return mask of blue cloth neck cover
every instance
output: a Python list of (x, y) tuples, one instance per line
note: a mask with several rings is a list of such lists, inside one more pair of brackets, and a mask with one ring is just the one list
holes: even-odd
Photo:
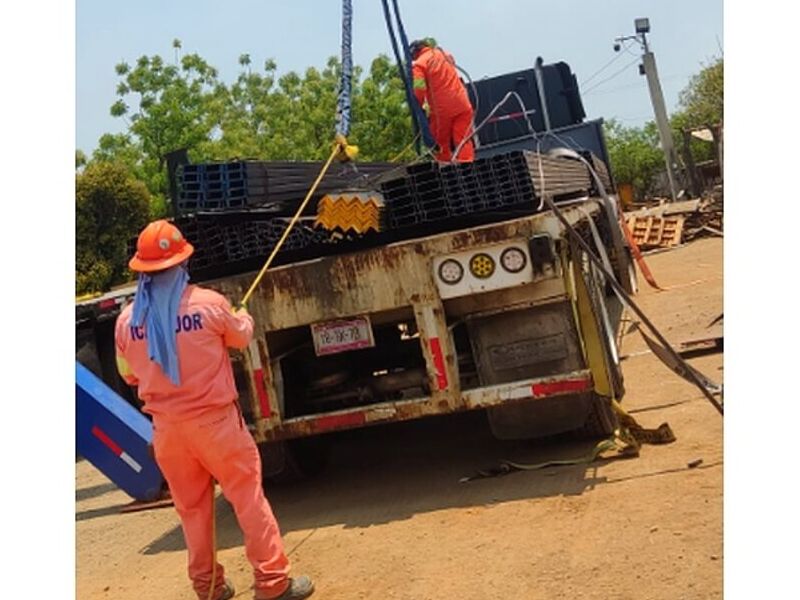
[(158, 363), (164, 373), (176, 387), (180, 384), (180, 372), (176, 341), (176, 325), (181, 297), (188, 283), (189, 276), (184, 263), (153, 274), (140, 273), (134, 300), (132, 321), (135, 326), (145, 326), (148, 355), (150, 359)]

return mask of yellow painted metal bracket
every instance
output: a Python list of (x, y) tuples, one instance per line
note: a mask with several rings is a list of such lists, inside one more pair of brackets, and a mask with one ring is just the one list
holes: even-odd
[[(568, 288), (572, 287), (571, 294), (576, 315), (579, 335), (582, 341), (584, 354), (594, 382), (594, 391), (602, 396), (614, 397), (615, 393), (609, 374), (610, 369), (604, 349), (604, 338), (597, 317), (595, 313), (584, 277), (579, 270), (580, 266), (573, 259), (569, 271), (574, 274), (573, 278), (565, 275), (569, 279)], [(577, 248), (573, 247), (573, 251), (577, 253)]]

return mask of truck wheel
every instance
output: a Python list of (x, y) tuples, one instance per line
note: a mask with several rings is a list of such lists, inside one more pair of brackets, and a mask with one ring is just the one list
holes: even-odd
[(328, 441), (320, 437), (310, 437), (271, 443), (259, 444), (262, 466), (262, 476), (265, 483), (276, 484), (282, 484), (294, 482), (318, 475), (327, 467), (329, 448)]
[(487, 408), (488, 421), (493, 436), (500, 440), (515, 440), (534, 439), (574, 431), (582, 426), (590, 409), (591, 394), (583, 393), (529, 401), (525, 401)]
[(594, 439), (610, 436), (618, 428), (619, 424), (616, 414), (611, 406), (610, 399), (593, 393), (590, 411), (585, 422), (579, 429), (575, 430), (575, 436), (580, 439)]

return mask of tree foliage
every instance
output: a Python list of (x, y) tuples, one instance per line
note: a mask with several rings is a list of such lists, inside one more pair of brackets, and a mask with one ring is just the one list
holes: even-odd
[(692, 77), (686, 88), (681, 92), (679, 102), (686, 119), (686, 125), (693, 127), (717, 125), (723, 123), (724, 77), (724, 66), (723, 59), (719, 58), (704, 68), (697, 74)]
[[(312, 67), (301, 74), (291, 71), (279, 76), (276, 63), (269, 58), (259, 69), (254, 66), (248, 53), (238, 57), (239, 75), (229, 86), (218, 79), (218, 70), (195, 53), (180, 57), (181, 42), (176, 39), (172, 44), (175, 54), (174, 64), (170, 64), (158, 55), (140, 57), (133, 67), (123, 61), (114, 67), (118, 76), (117, 99), (110, 109), (112, 115), (125, 121), (128, 129), (123, 133), (102, 135), (91, 160), (121, 162), (147, 187), (152, 195), (151, 215), (158, 218), (167, 214), (169, 184), (166, 171), (165, 154), (184, 147), (193, 161), (228, 160), (236, 158), (253, 158), (265, 160), (322, 160), (329, 153), (334, 134), (336, 105), (341, 73), (339, 59), (331, 57), (322, 70)], [(360, 146), (360, 160), (387, 160), (397, 155), (410, 141), (412, 128), (401, 81), (388, 57), (382, 55), (374, 59), (366, 76), (358, 66), (354, 69), (351, 140)]]
[[(676, 144), (680, 149), (683, 145), (682, 137), (684, 131), (704, 127), (709, 127), (722, 124), (724, 115), (723, 111), (724, 97), (724, 60), (720, 58), (713, 61), (692, 77), (688, 84), (681, 92), (679, 96), (679, 110), (672, 114), (670, 122)], [(693, 138), (690, 143), (691, 152), (695, 161), (702, 161), (711, 159), (715, 157), (713, 145), (708, 142)]]
[(118, 163), (94, 161), (76, 176), (76, 294), (106, 290), (111, 286), (128, 280), (128, 242), (149, 220), (150, 195), (145, 185), (134, 177), (125, 165)]
[[(121, 61), (114, 69), (118, 77), (117, 99), (110, 108), (111, 114), (125, 122), (125, 132), (102, 135), (90, 159), (76, 151), (76, 168), (79, 172), (78, 213), (78, 290), (101, 290), (125, 277), (124, 245), (147, 220), (168, 216), (170, 203), (165, 154), (186, 147), (193, 162), (247, 158), (267, 160), (322, 160), (329, 154), (335, 130), (335, 115), (341, 71), (340, 60), (331, 57), (322, 69), (311, 67), (301, 74), (291, 71), (279, 76), (276, 63), (269, 58), (258, 68), (247, 53), (238, 56), (239, 74), (230, 85), (219, 80), (217, 69), (195, 53), (181, 56), (182, 43), (177, 38), (171, 42), (175, 60), (170, 62), (157, 55), (140, 57), (133, 66)], [(352, 90), (352, 128), (349, 139), (360, 147), (359, 160), (370, 161), (389, 160), (406, 148), (412, 137), (412, 128), (401, 80), (393, 63), (383, 54), (373, 61), (367, 74), (355, 67)], [(128, 210), (128, 221), (121, 217)]]
[[(103, 289), (124, 277), (123, 244), (149, 219), (167, 216), (170, 203), (165, 154), (186, 147), (193, 162), (242, 158), (269, 160), (320, 160), (328, 156), (333, 138), (341, 66), (338, 58), (330, 58), (322, 68), (311, 67), (300, 73), (292, 71), (280, 74), (274, 59), (257, 66), (247, 52), (238, 56), (238, 76), (230, 84), (220, 80), (217, 69), (197, 54), (182, 55), (182, 43), (176, 38), (171, 44), (172, 61), (157, 56), (141, 56), (132, 66), (122, 61), (114, 68), (118, 77), (117, 98), (109, 111), (127, 125), (122, 133), (102, 135), (90, 159), (76, 151), (76, 176), (78, 180), (78, 289)], [(412, 126), (404, 91), (394, 63), (382, 54), (374, 59), (366, 71), (356, 66), (352, 85), (352, 128), (348, 140), (360, 147), (360, 161), (392, 161), (403, 151), (405, 160), (411, 158)], [(605, 126), (612, 172), (619, 183), (632, 183), (639, 197), (649, 194), (664, 164), (654, 123), (632, 129), (610, 120)], [(680, 145), (680, 129), (722, 122), (723, 62), (720, 58), (695, 75), (680, 95), (680, 110), (672, 116), (676, 144)], [(692, 141), (701, 161), (711, 145)]]
[(664, 169), (664, 157), (659, 147), (659, 141), (658, 132), (654, 122), (650, 122), (644, 128), (626, 127), (614, 120), (610, 120), (604, 123), (604, 130), (612, 172), (618, 183), (628, 183), (633, 186), (635, 195), (639, 198), (647, 196), (652, 190), (659, 172)]
[[(605, 124), (605, 135), (610, 157), (611, 168), (617, 182), (632, 184), (637, 197), (643, 198), (652, 192), (658, 176), (665, 164), (657, 129), (655, 122), (648, 122), (644, 127), (625, 127), (612, 119)], [(670, 124), (674, 143), (680, 158), (683, 145), (683, 131), (723, 123), (723, 59), (717, 59), (694, 75), (680, 94), (679, 109), (671, 115)], [(712, 144), (696, 139), (691, 139), (690, 146), (693, 158), (697, 162), (713, 158), (714, 152)]]

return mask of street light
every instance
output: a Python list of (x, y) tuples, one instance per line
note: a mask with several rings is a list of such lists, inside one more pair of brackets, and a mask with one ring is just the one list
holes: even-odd
[(620, 51), (622, 42), (629, 40), (634, 40), (639, 43), (643, 51), (642, 62), (639, 66), (639, 72), (647, 77), (648, 85), (659, 133), (662, 148), (664, 152), (667, 172), (672, 200), (677, 200), (675, 176), (676, 163), (674, 148), (662, 91), (658, 77), (654, 54), (649, 50), (646, 34), (650, 32), (649, 18), (635, 18), (634, 23), (636, 36), (623, 36), (615, 39), (614, 52)]

